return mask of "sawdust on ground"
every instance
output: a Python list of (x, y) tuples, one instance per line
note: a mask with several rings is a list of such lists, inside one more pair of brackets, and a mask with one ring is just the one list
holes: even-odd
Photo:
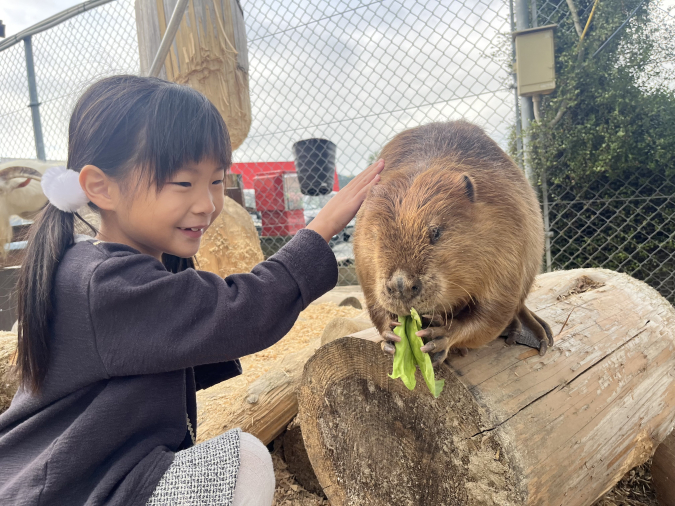
[(648, 462), (629, 471), (616, 486), (595, 503), (593, 506), (658, 506), (655, 491), (653, 487), (651, 473), (650, 469), (651, 465), (651, 458)]
[(305, 490), (302, 486), (298, 484), (293, 475), (288, 471), (287, 466), (279, 451), (276, 448), (272, 453), (272, 459), (275, 472), (276, 485), (274, 501), (272, 506), (330, 506), (330, 502), (325, 499)]
[(11, 332), (0, 331), (0, 413), (4, 412), (9, 406), (17, 388), (17, 379), (9, 375), (10, 364), (13, 363), (13, 359), (15, 355), (17, 344), (17, 335)]
[[(243, 374), (237, 377), (197, 393), (198, 411), (198, 419), (205, 419), (204, 413), (207, 409), (210, 417), (217, 419), (219, 412), (225, 414), (236, 401), (246, 395), (249, 385), (272, 368), (287, 355), (300, 351), (306, 347), (310, 341), (321, 336), (324, 328), (328, 322), (337, 317), (357, 317), (362, 311), (349, 306), (340, 307), (334, 303), (312, 304), (301, 313), (294, 326), (285, 337), (273, 346), (254, 354), (241, 359)], [(198, 428), (198, 442), (218, 435), (204, 432), (200, 433)]]

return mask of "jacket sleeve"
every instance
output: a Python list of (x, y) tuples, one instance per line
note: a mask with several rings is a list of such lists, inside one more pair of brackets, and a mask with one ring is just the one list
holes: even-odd
[(242, 369), (240, 361), (236, 360), (212, 364), (206, 364), (194, 367), (195, 382), (196, 390), (206, 389), (217, 384), (242, 374)]
[(108, 374), (114, 376), (157, 373), (233, 360), (269, 347), (283, 337), (292, 327), (300, 312), (321, 295), (335, 286), (337, 279), (337, 264), (331, 249), (317, 233), (306, 229), (298, 232), (290, 242), (270, 259), (257, 265), (250, 274), (235, 274), (223, 279), (212, 273), (190, 269), (176, 274), (169, 273), (159, 261), (147, 255), (131, 254), (110, 257), (96, 267), (89, 283), (89, 311), (99, 355)]

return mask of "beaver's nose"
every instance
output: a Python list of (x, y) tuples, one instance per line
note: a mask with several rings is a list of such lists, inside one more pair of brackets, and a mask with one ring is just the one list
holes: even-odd
[(388, 281), (385, 286), (387, 292), (390, 296), (398, 298), (402, 300), (409, 300), (418, 295), (421, 291), (422, 286), (419, 278), (407, 275), (398, 270)]

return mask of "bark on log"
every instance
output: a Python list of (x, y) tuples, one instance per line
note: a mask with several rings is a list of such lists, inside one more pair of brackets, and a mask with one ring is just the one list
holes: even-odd
[(657, 449), (653, 457), (651, 469), (653, 484), (657, 494), (657, 500), (661, 506), (675, 506), (675, 431), (667, 437)]
[(648, 459), (675, 424), (675, 309), (648, 285), (612, 271), (590, 269), (554, 272), (539, 277), (527, 305), (550, 323), (557, 341), (544, 357), (522, 346), (507, 347), (501, 338), (465, 357), (456, 355), (436, 373), (447, 381), (439, 400), (434, 400), (418, 372), (417, 388), (410, 393), (400, 380), (390, 380), (391, 362), (374, 342), (347, 337), (320, 348), (306, 364), (299, 395), (299, 418), (307, 451), (317, 476), (332, 505), (479, 505), (484, 506), (547, 505), (587, 506), (612, 487), (630, 469)]
[(310, 462), (305, 448), (300, 425), (295, 418), (284, 432), (282, 437), (283, 455), (289, 472), (293, 474), (297, 482), (306, 490), (314, 494), (324, 497), (325, 495), (322, 488), (317, 479)]
[[(190, 0), (187, 9), (159, 77), (181, 84), (186, 84), (206, 95), (223, 116), (229, 132), (233, 150), (237, 149), (247, 137), (251, 123), (251, 111), (249, 89), (247, 45), (243, 12), (239, 0)], [(136, 0), (136, 17), (141, 72), (144, 76), (150, 68), (176, 4), (178, 0)]]

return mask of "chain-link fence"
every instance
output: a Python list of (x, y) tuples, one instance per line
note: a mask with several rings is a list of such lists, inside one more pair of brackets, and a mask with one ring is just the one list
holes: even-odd
[[(504, 48), (509, 49), (509, 5), (503, 0), (467, 0), (452, 2), (440, 0), (349, 0), (310, 2), (304, 0), (241, 1), (248, 43), (249, 77), (252, 125), (244, 144), (234, 152), (235, 172), (242, 173), (246, 204), (260, 232), (263, 249), (267, 256), (280, 248), (296, 230), (310, 221), (330, 196), (369, 164), (386, 141), (399, 131), (428, 121), (464, 118), (479, 124), (504, 147), (509, 127), (515, 120), (511, 77), (503, 63)], [(65, 159), (67, 121), (72, 105), (85, 86), (98, 77), (120, 72), (139, 73), (134, 0), (116, 0), (88, 11), (32, 37), (36, 80), (46, 159)], [(0, 52), (0, 139), (0, 158), (37, 156), (30, 110), (24, 44), (18, 44)], [(340, 284), (356, 283), (351, 246), (352, 224), (331, 243), (340, 264)], [(165, 1), (169, 12), (177, 2)], [(292, 163), (299, 155), (306, 163)], [(277, 170), (266, 179), (259, 176)], [(298, 185), (306, 194), (298, 196)]]
[[(644, 160), (659, 156), (650, 136), (657, 115), (644, 114), (638, 103), (642, 92), (650, 100), (658, 100), (657, 90), (671, 94), (675, 88), (675, 7), (662, 1), (636, 2), (615, 13), (617, 18), (590, 48), (576, 63), (578, 69), (582, 61), (590, 66), (595, 64), (594, 57), (604, 49), (599, 42), (615, 39), (614, 57), (607, 56), (607, 65), (622, 66), (635, 65), (639, 74), (631, 74), (639, 86), (616, 87), (609, 98), (601, 96), (584, 104), (585, 110), (569, 112), (556, 127), (565, 131), (564, 150), (559, 150), (549, 157), (541, 174), (544, 205), (549, 224), (548, 270), (586, 267), (602, 267), (627, 273), (648, 283), (671, 301), (675, 302), (675, 180), (672, 174), (673, 163), (652, 163), (650, 168)], [(578, 10), (578, 20), (573, 20), (568, 0), (547, 0), (539, 4), (536, 15), (540, 25), (557, 24), (557, 42), (562, 43), (571, 34), (575, 56), (579, 51), (578, 32), (584, 29), (596, 2), (592, 0), (575, 0), (571, 2)], [(604, 129), (626, 137), (615, 142), (636, 145), (622, 150), (608, 144)], [(601, 24), (609, 16), (601, 11), (594, 23)], [(626, 106), (632, 117), (625, 121), (620, 110)], [(619, 88), (636, 94), (620, 98)], [(554, 110), (561, 109), (560, 101), (547, 104)], [(547, 141), (554, 145), (553, 135), (549, 128)], [(616, 73), (611, 78), (620, 79), (622, 74)], [(647, 117), (646, 123), (636, 128)], [(618, 41), (625, 34), (624, 42)]]
[[(235, 172), (242, 174), (243, 200), (259, 230), (264, 254), (271, 255), (314, 216), (331, 195), (375, 159), (380, 148), (397, 132), (429, 121), (465, 118), (484, 127), (489, 135), (505, 148), (516, 117), (509, 62), (511, 22), (508, 0), (378, 0), (304, 1), (257, 0), (242, 2), (248, 51), (248, 72), (252, 121), (246, 141), (234, 152)], [(0, 158), (36, 157), (36, 144), (31, 112), (39, 101), (45, 157), (52, 160), (65, 159), (67, 120), (74, 101), (89, 83), (108, 74), (140, 72), (134, 0), (98, 1), (95, 7), (32, 37), (37, 101), (30, 98), (25, 47), (21, 42), (0, 52)], [(646, 280), (672, 300), (675, 295), (673, 271), (672, 179), (652, 173), (608, 180), (601, 177), (582, 183), (552, 178), (544, 194), (550, 230), (549, 269), (598, 266), (620, 270)], [(567, 0), (549, 0), (529, 3), (538, 26), (556, 22), (561, 30), (574, 30)], [(340, 263), (340, 284), (355, 283), (351, 242), (352, 224), (330, 243)], [(578, 14), (582, 22), (587, 20), (594, 2), (585, 0)], [(667, 22), (674, 13), (655, 4)], [(177, 1), (164, 0), (168, 13)]]

